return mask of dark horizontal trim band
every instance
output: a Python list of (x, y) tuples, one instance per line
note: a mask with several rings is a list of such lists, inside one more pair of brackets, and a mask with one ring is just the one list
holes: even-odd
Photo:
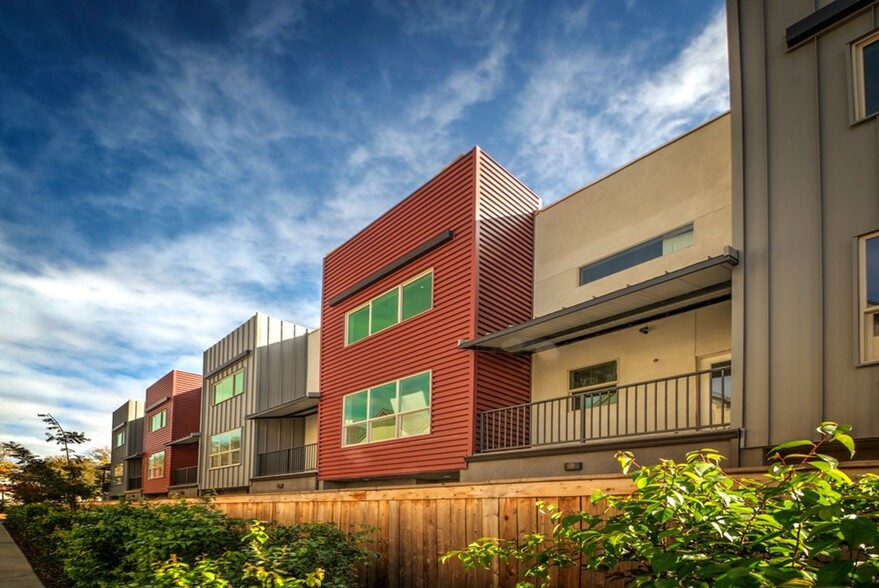
[(144, 412), (147, 413), (158, 407), (166, 402), (170, 400), (171, 396), (165, 396), (158, 400), (147, 407), (146, 407)]
[(446, 230), (405, 254), (328, 300), (328, 306), (335, 306), (384, 278), (404, 266), (434, 250), (452, 239), (455, 233), (451, 230)]
[(822, 33), (853, 15), (875, 4), (877, 0), (836, 0), (788, 27), (785, 35), (787, 48), (790, 49)]
[(248, 349), (225, 362), (204, 376), (205, 379), (211, 378), (218, 373), (247, 357), (252, 353), (252, 350)]

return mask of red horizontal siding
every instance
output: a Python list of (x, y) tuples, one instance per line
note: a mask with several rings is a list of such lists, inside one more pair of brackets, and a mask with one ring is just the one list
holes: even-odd
[[(319, 456), (320, 477), (328, 480), (362, 478), (455, 470), (464, 467), (464, 457), (471, 452), (472, 388), (472, 355), (457, 348), (457, 341), (472, 336), (472, 291), (475, 200), (474, 152), (456, 160), (439, 175), (325, 258), (321, 344), (321, 388)], [(432, 371), (431, 434), (342, 448), (342, 398), (345, 394), (427, 370)], [(430, 267), (433, 271), (434, 297), (432, 309), (349, 346), (344, 345), (345, 313)], [(445, 230), (454, 230), (454, 239), (332, 308), (325, 301)]]
[[(173, 454), (176, 448), (165, 446), (169, 442), (199, 430), (200, 410), (201, 376), (197, 374), (174, 369), (146, 390), (146, 406), (149, 407), (167, 396), (170, 400), (162, 403), (146, 413), (144, 421), (144, 437), (142, 471), (143, 494), (162, 494), (167, 493), (171, 478), (171, 470), (176, 459)], [(165, 469), (163, 478), (148, 479), (149, 456), (165, 450)], [(150, 418), (164, 410), (168, 411), (166, 417), (166, 426), (156, 431), (150, 431)]]
[[(477, 359), (475, 352), (459, 350), (457, 341), (526, 320), (531, 316), (533, 217), (540, 199), (477, 148), (450, 164), (435, 178), (325, 257), (321, 341), (321, 388), (319, 440), (319, 471), (322, 479), (339, 480), (461, 470), (474, 447), (475, 410), (497, 407), (527, 401), (530, 388), (530, 363), (526, 358), (493, 356)], [(426, 370), (432, 373), (431, 434), (342, 448), (342, 399), (344, 395)], [(345, 313), (431, 267), (434, 273), (434, 304), (431, 310), (346, 347), (344, 343)], [(331, 308), (326, 301), (442, 232), (453, 229), (454, 239)]]
[(172, 422), (172, 439), (177, 440), (188, 436), (193, 433), (199, 432), (200, 428), (202, 380), (202, 375), (177, 370), (175, 380), (175, 387), (172, 401), (173, 405), (174, 418)]
[[(484, 335), (528, 320), (532, 317), (533, 297), (533, 263), (534, 215), (540, 207), (540, 199), (513, 176), (484, 153), (479, 152), (479, 182), (478, 267), (476, 312), (477, 335)], [(477, 412), (530, 401), (531, 358), (476, 351), (475, 395)]]

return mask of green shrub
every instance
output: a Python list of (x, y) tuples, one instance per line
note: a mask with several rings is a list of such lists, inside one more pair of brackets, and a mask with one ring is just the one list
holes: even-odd
[(306, 523), (294, 525), (275, 525), (272, 529), (273, 538), (269, 544), (274, 547), (283, 547), (287, 549), (281, 564), (295, 576), (302, 577), (309, 572), (319, 568), (324, 571), (325, 577), (321, 585), (330, 588), (352, 588), (358, 586), (356, 567), (357, 563), (368, 559), (371, 553), (365, 546), (368, 531), (346, 532), (331, 523)]
[(285, 565), (290, 548), (286, 545), (270, 544), (270, 538), (263, 523), (255, 521), (249, 526), (249, 532), (242, 539), (244, 546), (240, 551), (228, 551), (217, 558), (201, 557), (191, 566), (175, 557), (156, 567), (151, 586), (158, 588), (189, 587), (214, 587), (219, 588), (252, 586), (266, 588), (279, 588), (320, 587), (324, 578), (324, 571), (319, 568), (298, 574)]
[(175, 555), (179, 558), (193, 560), (200, 555), (215, 556), (238, 547), (243, 525), (241, 521), (227, 518), (223, 513), (208, 505), (181, 503), (170, 505), (144, 506), (123, 502), (117, 505), (82, 509), (76, 513), (72, 528), (62, 534), (63, 542), (58, 550), (66, 572), (78, 588), (94, 588), (125, 584), (129, 582), (144, 586), (152, 577), (152, 564), (164, 561)]
[(27, 556), (33, 568), (44, 581), (54, 586), (64, 586), (69, 584), (62, 562), (58, 557), (58, 550), (60, 543), (60, 533), (70, 528), (73, 523), (73, 512), (68, 507), (53, 503), (33, 503), (7, 507), (6, 527), (13, 534)]
[(202, 586), (230, 587), (269, 586), (279, 588), (291, 586), (345, 588), (357, 585), (355, 565), (370, 554), (363, 545), (365, 533), (345, 533), (332, 524), (271, 525), (267, 533), (265, 525), (255, 520), (249, 527), (241, 520), (229, 518), (211, 505), (184, 503), (153, 505), (124, 502), (77, 509), (52, 504), (34, 504), (10, 508), (7, 525), (50, 571), (53, 585), (68, 585), (76, 588)]
[(627, 580), (631, 586), (675, 587), (680, 586), (879, 586), (879, 477), (866, 475), (854, 482), (838, 469), (836, 459), (819, 453), (820, 447), (834, 440), (855, 454), (848, 427), (827, 422), (819, 426), (820, 441), (800, 440), (782, 444), (772, 450), (775, 462), (762, 481), (733, 478), (721, 469), (722, 456), (712, 449), (689, 453), (684, 464), (666, 460), (655, 466), (640, 467), (629, 452), (617, 454), (625, 473), (630, 473), (636, 489), (631, 495), (618, 497), (595, 493), (591, 503), (603, 506), (603, 514), (578, 513), (566, 514), (553, 507), (545, 508), (554, 523), (553, 535), (527, 534), (520, 543), (493, 538), (480, 539), (461, 550), (448, 553), (441, 560), (460, 559), (467, 568), (487, 567), (497, 558), (522, 562), (525, 576), (543, 584), (553, 568), (577, 565)]

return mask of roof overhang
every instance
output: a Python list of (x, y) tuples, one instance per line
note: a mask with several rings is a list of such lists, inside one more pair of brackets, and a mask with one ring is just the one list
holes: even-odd
[(182, 446), (189, 445), (198, 444), (200, 439), (200, 432), (194, 432), (184, 437), (165, 443), (165, 446)]
[(738, 252), (727, 246), (723, 255), (709, 258), (705, 260), (651, 279), (592, 299), (479, 338), (459, 343), (459, 347), (466, 349), (502, 351), (512, 353), (534, 353), (664, 317), (729, 300), (731, 296), (731, 270), (738, 262)]
[(143, 453), (138, 453), (136, 454), (128, 455), (123, 458), (122, 457), (123, 461), (130, 460), (138, 459), (143, 457)]
[(318, 391), (308, 392), (304, 396), (274, 407), (257, 412), (246, 416), (246, 420), (310, 416), (317, 413), (320, 394)]

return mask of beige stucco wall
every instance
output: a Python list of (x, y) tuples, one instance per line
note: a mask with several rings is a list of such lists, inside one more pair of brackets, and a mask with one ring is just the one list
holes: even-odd
[(311, 415), (304, 419), (305, 430), (304, 437), (304, 445), (316, 444), (318, 439), (318, 419), (317, 415)]
[[(730, 116), (725, 114), (553, 204), (537, 214), (535, 231), (534, 317), (539, 316), (648, 279), (722, 253), (731, 242)], [(582, 286), (578, 286), (578, 268), (683, 226), (694, 223), (694, 245)]]
[(633, 383), (692, 372), (705, 367), (700, 364), (702, 359), (730, 353), (730, 302), (725, 302), (649, 323), (649, 333), (641, 334), (638, 326), (534, 354), (532, 360), (532, 397), (534, 401), (566, 396), (568, 392), (568, 372), (572, 370), (617, 359), (619, 384)]
[(311, 392), (320, 391), (320, 385), (319, 368), (320, 360), (320, 328), (309, 332), (307, 336), (307, 372), (306, 391)]

